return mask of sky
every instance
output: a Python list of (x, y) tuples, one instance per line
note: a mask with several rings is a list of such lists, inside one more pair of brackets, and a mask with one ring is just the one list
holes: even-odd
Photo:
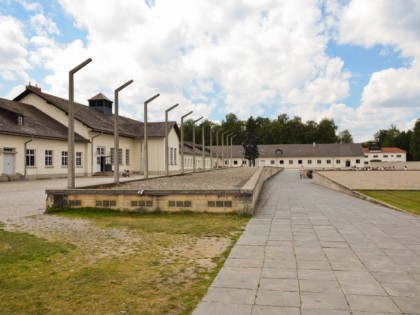
[(0, 97), (12, 99), (22, 92), (27, 84), (38, 85), (45, 92), (68, 99), (68, 72), (90, 57), (93, 61), (75, 74), (75, 100), (86, 105), (87, 100), (102, 91), (112, 101), (116, 89), (131, 79), (135, 82), (119, 92), (119, 111), (122, 115), (143, 121), (144, 101), (159, 93), (159, 97), (148, 104), (148, 121), (163, 121), (165, 110), (178, 102), (178, 107), (169, 113), (169, 119), (179, 121), (181, 116), (191, 111), (193, 120), (201, 117), (219, 123), (231, 112), (242, 120), (259, 116), (274, 119), (285, 112), (291, 118), (298, 115), (304, 122), (311, 120), (318, 122), (324, 118), (333, 119), (340, 130), (349, 129), (356, 143), (371, 140), (376, 131), (395, 125), (400, 131), (412, 129), (420, 114), (420, 0), (216, 0), (0, 0)]

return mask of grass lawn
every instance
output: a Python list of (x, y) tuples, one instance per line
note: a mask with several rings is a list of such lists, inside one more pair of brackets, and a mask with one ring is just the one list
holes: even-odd
[(410, 212), (417, 215), (420, 215), (420, 191), (374, 191), (362, 190), (361, 193), (375, 199), (382, 201), (406, 211)]
[(75, 212), (71, 210), (53, 215), (69, 222), (88, 222), (90, 236), (83, 240), (75, 225), (74, 231), (66, 231), (65, 238), (62, 234), (48, 235), (49, 240), (25, 233), (10, 232), (0, 228), (0, 314), (190, 314), (202, 298), (223, 264), (232, 247), (240, 235), (250, 217), (235, 215), (187, 214), (128, 214), (109, 211), (86, 210)]

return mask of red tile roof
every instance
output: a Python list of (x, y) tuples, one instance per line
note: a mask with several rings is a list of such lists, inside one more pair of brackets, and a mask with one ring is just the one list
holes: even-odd
[(369, 148), (363, 148), (363, 153), (397, 153), (405, 153), (407, 152), (399, 148), (393, 147), (382, 147), (380, 151), (369, 151)]

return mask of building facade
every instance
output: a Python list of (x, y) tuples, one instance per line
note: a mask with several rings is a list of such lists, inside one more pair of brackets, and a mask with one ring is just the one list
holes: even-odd
[[(21, 174), (26, 178), (42, 178), (63, 177), (67, 176), (68, 142), (68, 113), (69, 101), (43, 92), (39, 87), (27, 86), (25, 91), (11, 101), (0, 98), (0, 174), (10, 175)], [(113, 170), (114, 160), (114, 123), (115, 117), (112, 113), (112, 102), (103, 95), (99, 94), (89, 100), (89, 106), (82, 104), (75, 103), (75, 154), (76, 176), (90, 176), (94, 174)], [(118, 161), (121, 171), (126, 169), (133, 173), (143, 173), (145, 164), (144, 147), (144, 123), (119, 116), (119, 144)], [(148, 126), (148, 156), (149, 174), (163, 174), (165, 170), (165, 122), (150, 122)], [(179, 161), (179, 142), (180, 132), (176, 122), (168, 122), (168, 135), (169, 148), (172, 153), (172, 161)], [(176, 162), (169, 165), (169, 171), (174, 172), (178, 171), (179, 167)]]

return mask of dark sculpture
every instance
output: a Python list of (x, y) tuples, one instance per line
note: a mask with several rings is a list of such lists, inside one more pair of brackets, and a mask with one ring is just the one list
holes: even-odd
[(259, 157), (258, 144), (258, 137), (253, 132), (249, 132), (246, 139), (243, 144), (244, 150), (245, 151), (244, 156), (249, 162), (249, 166), (255, 166), (255, 160)]

